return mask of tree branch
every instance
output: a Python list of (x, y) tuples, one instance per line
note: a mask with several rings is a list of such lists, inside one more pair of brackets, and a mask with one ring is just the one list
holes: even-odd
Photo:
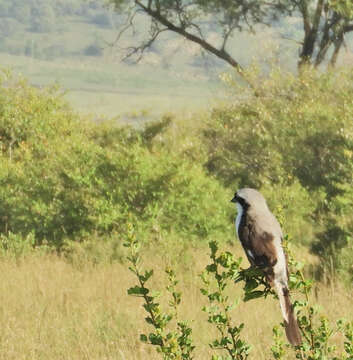
[(301, 0), (298, 4), (298, 8), (302, 15), (303, 19), (303, 25), (306, 38), (307, 37), (311, 31), (311, 25), (309, 13), (306, 1), (305, 0)]
[(317, 40), (318, 33), (320, 21), (321, 19), (324, 6), (324, 0), (318, 0), (311, 27), (309, 24), (310, 20), (307, 4), (304, 0), (300, 3), (302, 4), (303, 12), (302, 10), (304, 25), (305, 35), (304, 42), (300, 56), (300, 60), (298, 64), (300, 68), (303, 64), (309, 64), (314, 52), (315, 44)]
[(324, 59), (327, 52), (332, 42), (329, 35), (329, 32), (332, 25), (331, 19), (327, 17), (327, 13), (324, 27), (323, 28), (323, 33), (319, 47), (319, 51), (316, 57), (315, 64), (316, 69), (320, 64), (321, 64)]
[(338, 57), (340, 50), (344, 41), (344, 34), (345, 33), (341, 32), (334, 44), (335, 46), (334, 51), (330, 60), (330, 67), (335, 67)]
[(221, 50), (224, 51), (226, 47), (228, 41), (231, 35), (235, 29), (237, 27), (234, 25), (232, 26), (230, 26), (228, 30), (224, 33), (223, 37), (223, 41), (221, 46)]
[(316, 38), (316, 36), (318, 31), (319, 25), (321, 18), (324, 5), (324, 0), (318, 0), (318, 1), (314, 17), (313, 21), (312, 30)]
[(137, 57), (136, 62), (138, 62), (141, 60), (144, 53), (147, 49), (151, 47), (151, 46), (160, 34), (168, 30), (169, 29), (159, 29), (157, 25), (156, 26), (150, 38), (139, 46), (135, 47), (130, 47), (126, 49), (129, 52), (123, 57), (123, 61), (133, 56), (134, 55), (139, 54), (138, 59)]
[(222, 59), (235, 68), (238, 73), (244, 78), (243, 69), (239, 63), (224, 49), (218, 49), (203, 39), (189, 32), (184, 28), (180, 26), (177, 26), (171, 22), (164, 16), (160, 12), (157, 7), (157, 10), (153, 10), (147, 7), (139, 0), (135, 0), (135, 3), (149, 15), (163, 25), (169, 30), (177, 33), (189, 40), (200, 45), (204, 49)]
[(343, 29), (344, 33), (350, 32), (353, 31), (353, 23), (351, 24), (349, 24), (345, 25)]
[(116, 45), (127, 30), (132, 28), (134, 32), (134, 28), (133, 21), (138, 12), (137, 10), (134, 11), (133, 12), (131, 8), (130, 10), (125, 23), (122, 28), (118, 33), (114, 41), (108, 45), (112, 46)]

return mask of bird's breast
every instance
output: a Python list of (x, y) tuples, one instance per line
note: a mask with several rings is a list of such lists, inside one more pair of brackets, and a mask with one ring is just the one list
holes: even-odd
[(240, 239), (239, 234), (239, 228), (243, 214), (243, 207), (238, 203), (236, 203), (237, 211), (237, 216), (235, 221), (235, 225), (238, 238)]

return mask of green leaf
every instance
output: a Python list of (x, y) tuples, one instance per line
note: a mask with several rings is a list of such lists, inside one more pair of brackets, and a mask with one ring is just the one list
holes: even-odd
[(157, 345), (161, 346), (163, 345), (163, 341), (161, 336), (160, 335), (152, 334), (152, 333), (149, 335), (149, 339), (152, 345)]
[(207, 296), (208, 294), (208, 290), (201, 288), (200, 291), (203, 295)]
[(141, 278), (143, 282), (147, 282), (153, 274), (153, 270), (149, 270), (151, 271), (146, 271), (144, 275), (140, 275), (140, 279)]
[(252, 291), (254, 292), (249, 292), (245, 294), (244, 299), (245, 303), (246, 302), (253, 299), (262, 297), (264, 294), (264, 292), (262, 291)]
[(137, 296), (143, 296), (147, 294), (148, 294), (149, 290), (148, 289), (137, 286), (133, 287), (128, 289), (128, 295)]
[(145, 334), (141, 334), (140, 337), (140, 341), (144, 342), (145, 343), (149, 342), (148, 341), (148, 339), (146, 335)]
[(255, 279), (251, 279), (247, 281), (244, 288), (246, 292), (250, 292), (256, 288), (257, 286), (258, 288), (258, 283)]
[(217, 270), (217, 265), (215, 264), (209, 264), (211, 265), (207, 265), (206, 268), (207, 272), (212, 273), (216, 272)]
[(213, 241), (209, 242), (209, 247), (211, 251), (211, 256), (213, 256), (217, 253), (218, 249), (218, 245), (216, 241)]

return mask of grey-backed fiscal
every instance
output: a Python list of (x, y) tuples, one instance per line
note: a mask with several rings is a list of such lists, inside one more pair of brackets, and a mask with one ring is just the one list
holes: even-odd
[(297, 346), (301, 344), (301, 336), (299, 327), (295, 316), (290, 298), (288, 283), (288, 269), (287, 260), (282, 245), (283, 235), (280, 225), (275, 217), (269, 209), (265, 199), (257, 190), (249, 188), (244, 188), (237, 191), (231, 201), (236, 204), (237, 210), (237, 216), (235, 222), (236, 232), (251, 265), (261, 268), (264, 272), (268, 283), (274, 288), (278, 295), (286, 332), (287, 339), (292, 345)]

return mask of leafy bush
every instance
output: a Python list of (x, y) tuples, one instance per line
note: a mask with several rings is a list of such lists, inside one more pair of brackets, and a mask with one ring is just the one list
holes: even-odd
[(231, 232), (228, 211), (224, 204), (228, 202), (227, 192), (216, 181), (206, 176), (201, 166), (169, 153), (167, 149), (151, 147), (152, 138), (166, 127), (162, 124), (158, 130), (122, 128), (108, 124), (98, 125), (91, 123), (75, 114), (62, 99), (59, 91), (55, 88), (42, 90), (32, 88), (24, 82), (2, 77), (3, 87), (0, 98), (0, 143), (1, 147), (0, 180), (0, 232), (4, 234), (34, 234), (36, 246), (45, 242), (60, 249), (66, 240), (82, 241), (91, 237), (124, 236), (127, 221), (134, 222), (142, 239), (158, 238), (172, 232), (189, 241)]
[(352, 78), (353, 71), (343, 71), (338, 73), (320, 74), (309, 72), (299, 77), (277, 73), (259, 83), (258, 96), (251, 97), (247, 100), (215, 110), (209, 121), (209, 125), (204, 132), (204, 137), (209, 150), (208, 169), (223, 181), (227, 185), (234, 183), (259, 187), (266, 183), (275, 184), (291, 184), (296, 177), (304, 187), (314, 190), (322, 187), (330, 198), (340, 192), (338, 185), (351, 180), (351, 153), (353, 148), (352, 135), (352, 120), (353, 107), (351, 101), (353, 94)]
[[(244, 340), (242, 332), (246, 324), (235, 325), (236, 308), (241, 299), (228, 295), (229, 286), (236, 286), (242, 283), (244, 292), (243, 301), (246, 302), (255, 299), (266, 300), (267, 296), (278, 297), (266, 281), (265, 276), (261, 269), (251, 267), (245, 270), (240, 267), (242, 258), (237, 259), (228, 251), (220, 252), (217, 242), (211, 241), (209, 245), (211, 251), (210, 256), (211, 263), (205, 267), (205, 271), (201, 274), (202, 284), (201, 293), (206, 296), (209, 302), (209, 306), (204, 306), (202, 310), (208, 314), (207, 324), (216, 327), (219, 337), (211, 341), (210, 347), (219, 353), (212, 356), (212, 360), (245, 360), (251, 357), (251, 345)], [(284, 324), (276, 325), (273, 329), (274, 344), (271, 348), (272, 359), (286, 359), (291, 358), (312, 360), (317, 359), (337, 360), (342, 359), (351, 359), (353, 355), (352, 337), (352, 323), (342, 319), (336, 321), (335, 326), (320, 312), (311, 295), (314, 283), (311, 279), (306, 279), (303, 270), (304, 264), (294, 260), (289, 250), (289, 265), (290, 265), (289, 284), (290, 289), (296, 291), (300, 298), (294, 301), (294, 306), (302, 338), (302, 344), (295, 346), (289, 345), (283, 338), (283, 330)], [(133, 226), (129, 226), (129, 237), (124, 245), (128, 248), (128, 260), (131, 265), (129, 269), (134, 273), (138, 284), (128, 289), (128, 294), (142, 298), (144, 302), (143, 306), (148, 314), (145, 321), (154, 328), (149, 335), (142, 334), (139, 340), (156, 347), (157, 351), (162, 354), (163, 359), (193, 359), (193, 354), (197, 352), (197, 347), (193, 346), (192, 331), (188, 321), (179, 321), (178, 310), (182, 297), (182, 293), (176, 290), (177, 280), (177, 274), (172, 269), (167, 269), (168, 283), (167, 289), (171, 298), (168, 304), (173, 311), (164, 311), (159, 302), (163, 302), (161, 292), (151, 291), (148, 284), (154, 273), (153, 270), (144, 270), (141, 266), (140, 244), (133, 231)], [(334, 335), (339, 335), (343, 344), (338, 348), (334, 341)], [(202, 328), (202, 324), (198, 323), (193, 325)]]

